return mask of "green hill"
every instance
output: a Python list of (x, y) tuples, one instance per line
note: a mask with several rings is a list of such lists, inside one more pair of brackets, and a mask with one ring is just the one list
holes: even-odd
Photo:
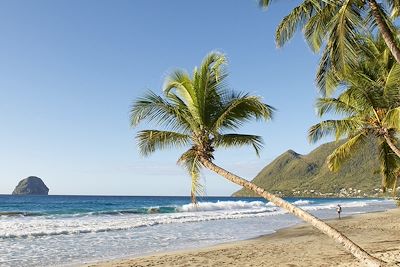
[[(326, 162), (327, 156), (337, 147), (343, 142), (333, 142), (321, 145), (307, 155), (301, 155), (292, 150), (286, 151), (261, 170), (261, 172), (251, 181), (269, 191), (282, 196), (339, 196), (343, 197), (348, 196), (378, 196), (380, 187), (381, 179), (379, 171), (378, 153), (376, 144), (371, 140), (371, 141), (359, 149), (357, 153), (343, 165), (340, 171), (336, 172), (329, 171)], [(241, 189), (233, 194), (235, 196), (255, 196), (255, 194), (245, 189)]]

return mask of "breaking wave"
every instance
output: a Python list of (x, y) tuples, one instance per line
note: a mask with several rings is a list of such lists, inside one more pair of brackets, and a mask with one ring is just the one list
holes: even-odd
[[(199, 222), (217, 220), (272, 216), (285, 213), (285, 211), (275, 206), (271, 203), (267, 203), (260, 201), (241, 201), (200, 202), (196, 205), (192, 204), (187, 204), (178, 206), (144, 207), (139, 209), (106, 211), (83, 213), (71, 215), (47, 215), (40, 213), (10, 212), (4, 212), (0, 213), (0, 238), (20, 238), (91, 233), (126, 230), (163, 224)], [(337, 204), (332, 202), (322, 203), (318, 203), (318, 201), (304, 200), (298, 200), (292, 203), (305, 210), (310, 211), (329, 209), (335, 209)], [(386, 200), (361, 200), (341, 203), (343, 208), (354, 208), (381, 203)]]

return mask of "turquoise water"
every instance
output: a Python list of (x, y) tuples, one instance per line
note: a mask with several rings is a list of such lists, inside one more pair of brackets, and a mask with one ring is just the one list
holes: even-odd
[[(278, 229), (300, 223), (298, 219), (260, 198), (201, 197), (198, 206), (191, 205), (189, 197), (107, 196), (20, 196), (0, 195), (0, 266), (46, 266), (74, 264), (121, 257), (135, 256), (164, 251), (203, 246), (250, 238), (265, 234), (272, 233)], [(361, 213), (383, 210), (396, 207), (393, 201), (382, 199), (337, 199), (287, 198), (288, 201), (322, 218), (332, 218), (336, 216), (335, 208), (337, 204), (342, 204), (344, 216)]]

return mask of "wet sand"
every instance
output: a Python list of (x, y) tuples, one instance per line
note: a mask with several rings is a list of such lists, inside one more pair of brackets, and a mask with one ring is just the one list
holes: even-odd
[[(185, 266), (189, 267), (216, 266), (220, 267), (227, 266), (288, 266), (292, 267), (299, 266), (362, 266), (359, 262), (332, 240), (309, 225), (303, 224), (299, 226), (280, 230), (273, 234), (260, 237), (255, 239), (230, 243), (199, 249), (156, 254), (149, 256), (115, 260), (87, 265), (85, 266), (117, 266), (122, 267), (133, 266), (137, 267), (160, 266)], [(389, 211), (364, 214), (328, 221), (328, 223), (346, 235), (368, 252), (381, 259), (392, 262), (396, 261), (400, 262), (400, 207)]]

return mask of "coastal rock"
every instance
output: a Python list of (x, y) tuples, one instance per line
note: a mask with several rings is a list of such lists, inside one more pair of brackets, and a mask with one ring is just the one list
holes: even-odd
[(31, 176), (29, 177), (24, 179), (20, 181), (12, 193), (14, 195), (48, 195), (49, 189), (44, 183), (41, 179), (35, 176)]

